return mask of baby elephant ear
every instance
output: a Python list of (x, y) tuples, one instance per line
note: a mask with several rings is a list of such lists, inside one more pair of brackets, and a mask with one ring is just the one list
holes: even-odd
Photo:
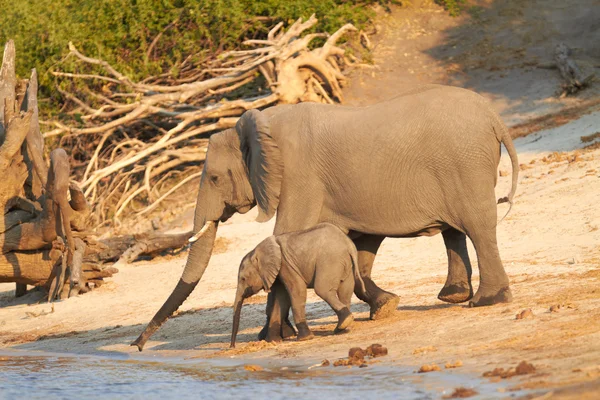
[(259, 272), (263, 283), (263, 288), (268, 293), (279, 273), (282, 264), (281, 249), (274, 236), (271, 236), (259, 244), (256, 249), (255, 254), (257, 260)]
[(283, 172), (283, 162), (280, 150), (270, 133), (270, 122), (264, 114), (257, 110), (249, 110), (244, 113), (238, 121), (235, 128), (240, 138), (240, 146), (244, 161), (248, 169), (249, 179), (255, 199), (259, 207), (259, 215), (256, 221), (265, 222), (272, 218), (278, 206)]

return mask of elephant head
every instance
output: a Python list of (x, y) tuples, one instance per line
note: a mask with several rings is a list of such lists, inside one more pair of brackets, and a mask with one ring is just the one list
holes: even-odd
[(248, 298), (262, 290), (269, 292), (280, 270), (282, 261), (281, 254), (281, 249), (274, 236), (271, 236), (263, 241), (252, 251), (245, 256), (240, 265), (238, 276), (238, 283), (234, 305), (234, 310), (232, 334), (231, 339), (231, 348), (235, 347), (235, 342), (239, 326), (241, 310), (244, 299)]
[(209, 140), (209, 144), (197, 198), (194, 221), (194, 235), (190, 238), (191, 248), (182, 276), (171, 294), (140, 336), (133, 343), (141, 352), (148, 338), (172, 315), (191, 293), (201, 278), (210, 260), (219, 221), (224, 222), (236, 212), (245, 213), (256, 205), (260, 206), (257, 221), (262, 222), (272, 218), (278, 206), (283, 166), (280, 150), (271, 135), (269, 117), (278, 107), (273, 107), (265, 111), (251, 110), (244, 113), (234, 128), (212, 135)]

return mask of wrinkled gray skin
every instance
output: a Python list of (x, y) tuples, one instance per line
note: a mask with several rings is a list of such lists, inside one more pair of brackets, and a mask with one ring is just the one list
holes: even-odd
[(276, 279), (282, 284), (289, 295), (295, 324), (298, 331), (297, 340), (307, 340), (314, 337), (307, 324), (305, 315), (307, 288), (314, 288), (316, 294), (329, 304), (338, 317), (336, 333), (346, 329), (355, 321), (350, 311), (351, 298), (356, 284), (361, 286), (361, 291), (366, 289), (358, 271), (356, 248), (347, 235), (333, 225), (326, 223), (321, 223), (307, 230), (272, 236), (264, 240), (253, 250), (244, 257), (240, 265), (237, 290), (234, 305), (234, 312), (231, 347), (235, 347), (235, 340), (238, 332), (241, 310), (244, 300), (262, 290), (269, 292)]
[[(518, 165), (515, 149), (505, 126), (481, 96), (465, 89), (436, 85), (425, 85), (406, 92), (389, 101), (362, 108), (310, 103), (272, 107), (263, 111), (249, 110), (241, 117), (235, 128), (211, 136), (197, 201), (194, 226), (197, 231), (208, 221), (225, 221), (235, 212), (246, 213), (256, 204), (260, 207), (258, 221), (267, 221), (277, 212), (274, 234), (278, 235), (309, 228), (321, 222), (331, 222), (349, 235), (358, 249), (359, 270), (366, 287), (366, 293), (355, 287), (356, 296), (370, 305), (372, 318), (377, 318), (398, 305), (398, 297), (377, 287), (370, 277), (373, 262), (379, 246), (385, 237), (412, 237), (442, 233), (448, 256), (448, 278), (438, 298), (450, 302), (471, 301), (470, 305), (479, 306), (511, 301), (508, 278), (501, 263), (496, 240), (497, 210), (494, 190), (503, 142), (512, 160), (512, 189), (505, 201), (511, 202), (516, 189)], [(201, 278), (210, 258), (218, 224), (214, 224), (198, 241), (193, 244), (181, 279), (168, 299), (133, 345), (141, 349), (148, 338), (185, 300)], [(292, 333), (285, 322), (289, 311), (289, 299), (285, 293), (280, 295), (275, 285), (270, 293), (267, 306), (267, 324), (259, 337), (275, 341)], [(472, 297), (471, 266), (466, 246), (466, 236), (472, 240), (479, 260), (480, 283), (477, 293)]]

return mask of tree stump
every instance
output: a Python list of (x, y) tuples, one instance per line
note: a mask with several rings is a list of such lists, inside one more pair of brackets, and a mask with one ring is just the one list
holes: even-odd
[(186, 245), (191, 232), (174, 235), (151, 234), (119, 237), (97, 242), (87, 229), (86, 220), (90, 212), (84, 194), (76, 184), (70, 181), (69, 157), (63, 149), (55, 149), (50, 154), (49, 166), (44, 158), (43, 139), (39, 129), (37, 95), (37, 76), (34, 68), (29, 80), (17, 80), (15, 72), (15, 46), (10, 40), (5, 46), (0, 75), (0, 172), (3, 176), (0, 185), (0, 282), (16, 282), (16, 296), (25, 295), (27, 285), (46, 287), (49, 291), (49, 301), (83, 293), (102, 285), (104, 279), (119, 271), (114, 266), (104, 267), (103, 263), (117, 260), (124, 253), (121, 263), (133, 260), (142, 254), (150, 254), (169, 248), (180, 248)]
[(594, 72), (584, 74), (576, 63), (571, 57), (571, 51), (566, 44), (562, 43), (556, 45), (554, 59), (555, 57), (556, 64), (565, 82), (562, 86), (561, 98), (569, 94), (573, 94), (589, 85), (593, 79), (594, 75)]

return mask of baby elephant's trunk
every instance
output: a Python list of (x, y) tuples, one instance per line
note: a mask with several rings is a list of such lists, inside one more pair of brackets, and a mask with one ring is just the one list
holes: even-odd
[(232, 327), (231, 346), (229, 347), (234, 348), (235, 346), (236, 337), (238, 332), (240, 319), (241, 315), (241, 311), (243, 303), (244, 298), (240, 296), (236, 296), (236, 300), (234, 304), (233, 329)]

